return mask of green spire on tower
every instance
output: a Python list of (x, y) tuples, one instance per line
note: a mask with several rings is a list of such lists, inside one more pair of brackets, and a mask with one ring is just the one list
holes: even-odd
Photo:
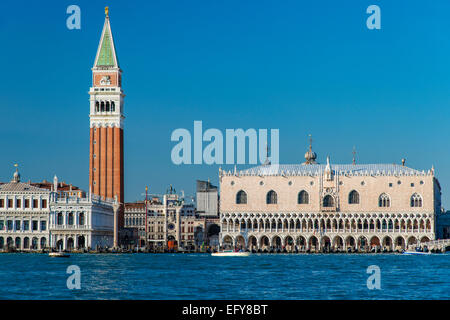
[(103, 30), (98, 49), (95, 63), (93, 67), (119, 67), (112, 34), (110, 24), (108, 12), (108, 6), (105, 9), (105, 21)]
[(108, 28), (106, 28), (103, 37), (101, 44), (101, 47), (97, 63), (97, 66), (113, 66), (115, 65), (114, 60), (111, 39)]

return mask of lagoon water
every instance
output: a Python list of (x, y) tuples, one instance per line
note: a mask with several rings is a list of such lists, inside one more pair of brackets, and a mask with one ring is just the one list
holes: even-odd
[[(394, 254), (265, 254), (246, 257), (212, 257), (207, 254), (72, 254), (70, 258), (51, 258), (44, 254), (0, 254), (0, 299), (450, 299), (450, 254), (440, 254), (424, 256), (413, 256)], [(66, 283), (68, 276), (66, 270), (69, 265), (78, 265), (81, 271), (81, 290), (68, 290)], [(381, 270), (381, 290), (368, 290), (366, 283), (369, 276), (366, 271), (369, 265), (378, 265)]]

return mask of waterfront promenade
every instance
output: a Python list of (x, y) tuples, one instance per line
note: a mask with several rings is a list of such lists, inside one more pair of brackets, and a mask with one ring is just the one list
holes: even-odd
[[(253, 248), (245, 250), (257, 254), (343, 254), (349, 253), (354, 254), (364, 254), (397, 253), (401, 253), (406, 250), (398, 247), (394, 250), (388, 248), (384, 248), (380, 246), (374, 247), (367, 246), (351, 248), (314, 247), (308, 248), (304, 246), (292, 246), (288, 247), (268, 247), (263, 250)], [(149, 249), (135, 247), (126, 249), (124, 248), (119, 249), (109, 248), (88, 249), (65, 251), (64, 252), (79, 254), (118, 254), (147, 253), (160, 254), (164, 253), (169, 254), (185, 254), (208, 253), (217, 252), (217, 248), (213, 248), (205, 247), (201, 249), (195, 248), (188, 250), (171, 250), (162, 247)], [(414, 250), (419, 249), (422, 251), (429, 251), (432, 253), (441, 253), (450, 252), (450, 239), (441, 239), (408, 246), (407, 250)], [(1, 250), (0, 253), (37, 253), (46, 254), (51, 251), (49, 249), (37, 250), (17, 250), (14, 247)]]

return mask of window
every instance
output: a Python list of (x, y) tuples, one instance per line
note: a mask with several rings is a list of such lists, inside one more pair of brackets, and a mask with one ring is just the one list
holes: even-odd
[(38, 230), (38, 221), (34, 220), (32, 222), (32, 230), (34, 231)]
[(330, 195), (326, 195), (323, 199), (323, 207), (334, 207), (334, 198)]
[(274, 191), (272, 190), (268, 192), (266, 196), (266, 204), (277, 204), (277, 193)]
[(389, 183), (389, 187), (392, 187), (394, 185), (391, 183)]
[(3, 208), (4, 206), (4, 202), (5, 204), (4, 199), (0, 199), (0, 207)]
[(100, 102), (96, 101), (95, 106), (95, 111), (98, 112), (99, 112), (99, 103)]
[(4, 220), (0, 220), (0, 230), (3, 230), (5, 226), (4, 224)]
[(115, 110), (115, 104), (113, 100), (111, 103), (111, 111), (114, 112)]
[(41, 221), (41, 231), (45, 231), (46, 229), (46, 221)]
[(28, 220), (24, 220), (23, 223), (23, 230), (28, 231), (29, 229), (29, 222)]
[(79, 215), (79, 223), (80, 225), (84, 225), (85, 223), (84, 214), (82, 211)]
[(29, 199), (25, 199), (24, 203), (25, 207), (25, 208), (29, 208), (30, 206), (30, 200)]
[(69, 225), (73, 225), (74, 223), (74, 217), (73, 212), (70, 212), (68, 215), (68, 223)]
[(422, 207), (422, 198), (419, 194), (415, 193), (411, 196), (410, 203), (411, 207)]
[(352, 190), (349, 194), (349, 198), (348, 203), (351, 204), (359, 204), (360, 199), (359, 198), (359, 194), (356, 190)]
[(237, 193), (236, 198), (236, 204), (247, 204), (247, 195), (245, 191), (241, 190)]
[(7, 220), (7, 230), (13, 230), (13, 221), (11, 220)]
[(299, 192), (298, 197), (298, 204), (309, 204), (309, 195), (307, 191), (303, 190)]
[(21, 203), (22, 205), (21, 199), (16, 199), (16, 208), (21, 208)]
[(63, 223), (63, 215), (60, 211), (57, 215), (57, 225), (62, 225)]
[(47, 201), (48, 200), (44, 199), (42, 201), (42, 208), (47, 208)]
[(13, 206), (13, 200), (12, 199), (8, 199), (8, 208), (12, 208)]
[(390, 207), (390, 199), (388, 195), (384, 193), (379, 196), (379, 207)]
[(37, 199), (33, 199), (33, 208), (38, 208), (38, 200)]

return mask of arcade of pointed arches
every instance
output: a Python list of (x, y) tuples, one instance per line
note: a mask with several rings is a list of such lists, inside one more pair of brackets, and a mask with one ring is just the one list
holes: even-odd
[(405, 249), (409, 246), (421, 243), (426, 243), (430, 241), (430, 237), (425, 235), (409, 235), (411, 236), (391, 235), (380, 236), (374, 235), (337, 235), (331, 236), (309, 235), (282, 235), (280, 234), (256, 236), (258, 235), (250, 235), (247, 242), (243, 235), (232, 236), (228, 234), (222, 237), (222, 247), (231, 247), (246, 248), (253, 251), (268, 251), (271, 249), (280, 250), (284, 250), (288, 252), (312, 250), (320, 250), (321, 248), (338, 249), (346, 250), (351, 249), (355, 250), (372, 248), (387, 249), (391, 251), (399, 249)]
[[(325, 246), (336, 248), (386, 247), (393, 250), (397, 247), (404, 249), (408, 246), (420, 242), (428, 242), (432, 237), (434, 228), (432, 214), (417, 213), (387, 214), (382, 213), (362, 214), (341, 214), (337, 215), (292, 213), (281, 214), (271, 213), (223, 213), (221, 219), (221, 244), (262, 250), (270, 248), (284, 248), (288, 250), (318, 248)], [(246, 234), (248, 239), (246, 243), (243, 234)]]

